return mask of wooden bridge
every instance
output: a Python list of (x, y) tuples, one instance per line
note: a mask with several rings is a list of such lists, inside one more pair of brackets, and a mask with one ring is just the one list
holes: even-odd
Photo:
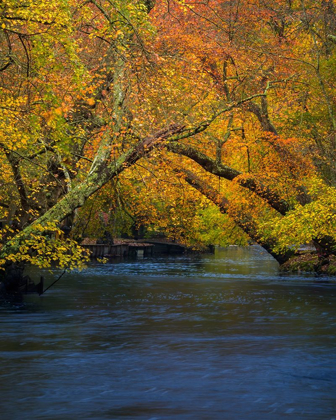
[(136, 241), (114, 244), (82, 244), (81, 246), (85, 249), (89, 250), (92, 258), (121, 258), (142, 256), (145, 257), (152, 256), (155, 254), (180, 254), (185, 252), (186, 247), (182, 245), (165, 241), (146, 240), (146, 242)]

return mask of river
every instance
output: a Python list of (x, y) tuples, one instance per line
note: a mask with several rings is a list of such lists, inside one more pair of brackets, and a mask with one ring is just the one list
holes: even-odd
[(97, 420), (106, 419), (191, 420), (308, 419), (336, 419), (336, 284), (332, 279), (303, 275), (280, 275), (276, 262), (257, 246), (245, 248), (231, 247), (216, 251), (215, 255), (188, 255), (126, 261), (115, 264), (93, 264), (84, 272), (67, 274), (43, 296), (26, 296), (24, 306), (1, 306), (0, 311), (0, 420)]

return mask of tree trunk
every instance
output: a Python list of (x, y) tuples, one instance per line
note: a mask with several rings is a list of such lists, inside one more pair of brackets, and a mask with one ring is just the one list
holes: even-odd
[(19, 248), (22, 242), (30, 237), (36, 230), (36, 226), (46, 226), (50, 223), (59, 222), (69, 216), (78, 208), (84, 205), (86, 199), (96, 192), (109, 181), (129, 167), (133, 165), (144, 156), (150, 153), (157, 144), (167, 140), (171, 136), (180, 133), (184, 127), (177, 125), (172, 125), (169, 127), (159, 131), (153, 135), (139, 141), (135, 147), (124, 154), (112, 163), (107, 163), (103, 156), (107, 151), (101, 148), (101, 156), (98, 151), (95, 161), (90, 170), (85, 180), (79, 184), (70, 191), (53, 207), (9, 241), (4, 246), (1, 251), (0, 258), (5, 258), (10, 254), (15, 254), (19, 252)]
[[(294, 251), (289, 250), (284, 253), (278, 253), (273, 250), (275, 244), (268, 240), (262, 240), (257, 232), (256, 226), (250, 215), (245, 215), (244, 220), (240, 217), (229, 214), (229, 215), (234, 221), (250, 238), (261, 246), (281, 264), (287, 261), (290, 257), (294, 255)], [(229, 205), (230, 205), (229, 201), (208, 184), (189, 171), (181, 168), (178, 172), (182, 173), (186, 182), (199, 191), (217, 206), (223, 214), (228, 214)]]

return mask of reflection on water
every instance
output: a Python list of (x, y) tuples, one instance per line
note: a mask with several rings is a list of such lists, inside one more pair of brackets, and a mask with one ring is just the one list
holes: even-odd
[(336, 328), (336, 285), (332, 283), (316, 283), (313, 276), (282, 276), (278, 274), (277, 264), (257, 247), (244, 249), (232, 247), (213, 255), (167, 257), (106, 265), (93, 265), (84, 272), (67, 275), (42, 297), (27, 296), (25, 308), (0, 307), (0, 411), (2, 420), (66, 419), (208, 419), (336, 419), (336, 364), (335, 360)]

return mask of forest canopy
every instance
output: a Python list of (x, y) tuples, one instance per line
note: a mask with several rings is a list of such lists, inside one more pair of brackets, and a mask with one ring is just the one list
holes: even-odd
[[(335, 93), (336, 73), (336, 14), (334, 0), (200, 0), (49, 0), (3, 0), (0, 5), (0, 156), (2, 169), (0, 175), (1, 249), (0, 264), (3, 268), (12, 263), (29, 262), (43, 268), (55, 264), (67, 268), (81, 267), (84, 258), (80, 244), (85, 236), (100, 236), (107, 230), (114, 238), (143, 226), (148, 235), (162, 234), (194, 247), (203, 245), (258, 242), (280, 262), (286, 261), (289, 250), (312, 241), (324, 255), (335, 253), (336, 229), (336, 137)], [(64, 225), (70, 229), (64, 237)]]

